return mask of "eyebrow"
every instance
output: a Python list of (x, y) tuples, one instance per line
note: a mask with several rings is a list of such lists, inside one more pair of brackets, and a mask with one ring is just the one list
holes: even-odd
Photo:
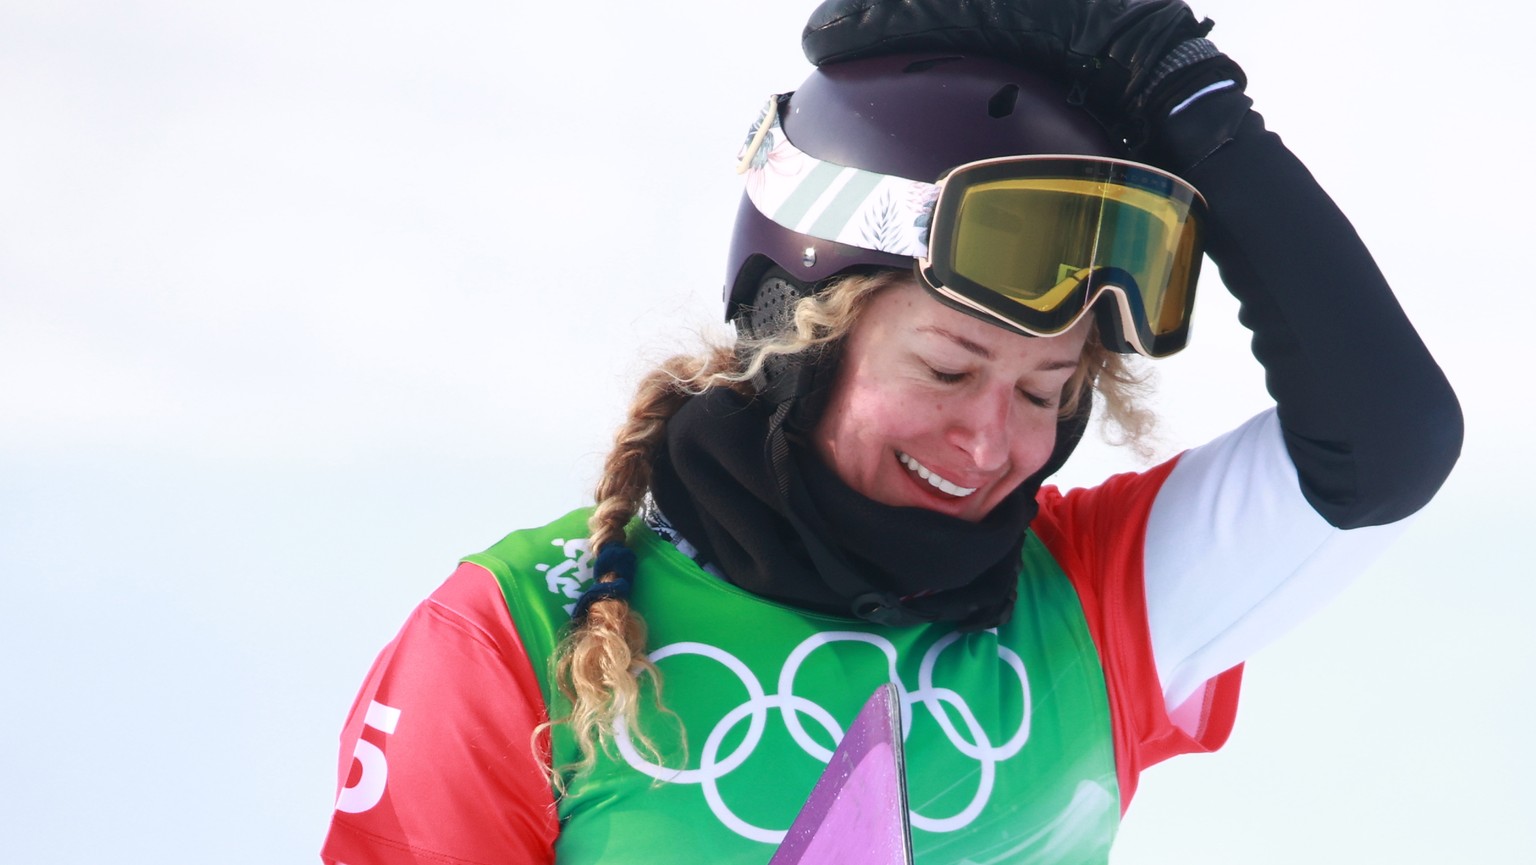
[[(989, 361), (995, 358), (994, 353), (983, 345), (935, 325), (928, 325), (918, 328), (919, 332), (931, 333), (947, 339), (968, 352)], [(1079, 359), (1049, 360), (1039, 368), (1043, 371), (1051, 371), (1078, 367)]]
[(919, 332), (931, 333), (945, 338), (953, 342), (963, 349), (986, 360), (995, 359), (992, 351), (986, 347), (964, 337), (934, 325), (926, 325), (918, 328)]

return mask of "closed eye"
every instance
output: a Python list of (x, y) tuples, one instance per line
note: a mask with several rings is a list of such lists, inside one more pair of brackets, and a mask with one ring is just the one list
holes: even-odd
[(1043, 397), (1032, 393), (1020, 387), (1017, 392), (1027, 401), (1040, 408), (1051, 409), (1056, 407), (1056, 398), (1052, 396)]
[(930, 366), (929, 371), (934, 380), (946, 384), (955, 384), (963, 381), (966, 377), (966, 373), (960, 372), (948, 372), (937, 369)]

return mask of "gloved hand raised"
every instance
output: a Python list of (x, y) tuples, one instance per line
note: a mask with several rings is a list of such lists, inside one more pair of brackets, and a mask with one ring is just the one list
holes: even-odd
[[(1145, 148), (1163, 119), (1192, 96), (1212, 88), (1240, 91), (1246, 82), (1241, 69), (1204, 39), (1213, 22), (1199, 21), (1181, 0), (826, 0), (812, 14), (801, 41), (808, 60), (819, 66), (845, 60), (904, 52), (949, 51), (979, 54), (1008, 60), (1059, 79), (1070, 88), (1072, 100), (1079, 101), (1135, 153)], [(1235, 120), (1211, 131), (1214, 141), (1196, 145), (1196, 150), (1212, 151), (1235, 124)], [(1247, 99), (1233, 101), (1236, 115), (1247, 109)]]

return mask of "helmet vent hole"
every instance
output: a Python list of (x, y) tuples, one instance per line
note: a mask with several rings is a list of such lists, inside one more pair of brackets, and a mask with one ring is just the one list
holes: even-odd
[(963, 56), (953, 55), (928, 58), (911, 62), (901, 70), (905, 74), (925, 72), (939, 65), (963, 60)]
[(1011, 115), (1015, 108), (1020, 89), (1017, 84), (1007, 84), (991, 97), (988, 103), (988, 114), (994, 118), (1002, 118)]

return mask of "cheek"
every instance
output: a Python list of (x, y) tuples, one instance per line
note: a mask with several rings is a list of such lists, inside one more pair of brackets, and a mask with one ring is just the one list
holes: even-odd
[(903, 435), (907, 412), (902, 404), (897, 404), (877, 394), (864, 394), (862, 399), (856, 397), (850, 401), (840, 419), (841, 438), (847, 442), (858, 446), (860, 455), (889, 445), (892, 438)]
[(933, 411), (933, 405), (920, 405), (893, 388), (861, 386), (859, 382), (850, 382), (829, 404), (817, 428), (816, 441), (821, 455), (846, 482), (858, 487), (869, 481), (883, 466), (889, 452), (914, 436), (921, 423), (918, 418)]
[(1031, 412), (1031, 418), (1018, 426), (1019, 432), (1016, 437), (1013, 448), (1013, 457), (1019, 469), (1020, 479), (1035, 473), (1048, 461), (1055, 447), (1057, 420), (1054, 412)]

